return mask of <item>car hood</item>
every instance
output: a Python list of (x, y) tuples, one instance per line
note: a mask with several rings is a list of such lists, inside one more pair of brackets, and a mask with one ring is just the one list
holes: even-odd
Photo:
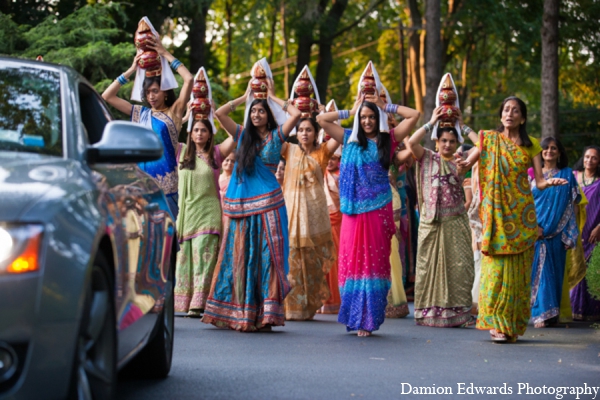
[(80, 163), (72, 160), (29, 153), (8, 152), (0, 151), (0, 221), (26, 221), (45, 222), (53, 216), (57, 208), (61, 208), (73, 197), (90, 188), (89, 182), (86, 184), (85, 174), (82, 170)]

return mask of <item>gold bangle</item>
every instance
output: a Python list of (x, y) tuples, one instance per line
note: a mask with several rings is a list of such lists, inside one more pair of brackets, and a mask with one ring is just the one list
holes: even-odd
[(287, 100), (285, 101), (284, 102), (282, 106), (282, 109), (285, 113), (286, 112), (289, 104)]
[(234, 112), (236, 108), (236, 107), (233, 102), (234, 101), (231, 101), (227, 104), (229, 104), (231, 112)]

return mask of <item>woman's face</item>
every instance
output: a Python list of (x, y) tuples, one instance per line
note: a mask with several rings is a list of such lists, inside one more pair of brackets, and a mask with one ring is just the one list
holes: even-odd
[(257, 104), (251, 107), (250, 114), (251, 120), (253, 125), (258, 128), (261, 128), (267, 125), (268, 121), (268, 117), (266, 109), (264, 108), (262, 104)]
[(368, 135), (372, 134), (376, 128), (376, 116), (374, 112), (370, 108), (363, 106), (361, 108), (359, 117), (360, 124), (365, 133)]
[(456, 151), (458, 146), (458, 142), (456, 137), (453, 133), (449, 132), (443, 132), (441, 136), (438, 140), (438, 151), (440, 155), (446, 158), (452, 157)]
[(307, 119), (299, 124), (297, 131), (297, 135), (299, 143), (304, 147), (314, 145), (316, 132), (315, 131), (312, 124)]
[(501, 122), (504, 127), (510, 130), (514, 129), (518, 129), (521, 124), (525, 122), (525, 120), (523, 117), (522, 112), (516, 100), (510, 100), (505, 103), (502, 111)]
[(235, 162), (235, 153), (232, 152), (223, 162), (222, 167), (223, 170), (229, 173), (230, 173), (234, 170), (233, 169)]
[(282, 182), (284, 178), (285, 167), (285, 163), (284, 161), (280, 161), (275, 175), (277, 180), (280, 182)]
[(152, 108), (157, 109), (164, 109), (165, 105), (166, 92), (160, 90), (160, 86), (156, 83), (151, 84), (146, 91), (146, 99)]
[(560, 154), (559, 150), (555, 142), (552, 141), (548, 144), (547, 148), (542, 150), (542, 157), (544, 161), (551, 162), (557, 162), (558, 158)]
[(198, 121), (193, 125), (192, 132), (192, 141), (195, 143), (198, 150), (203, 149), (207, 143), (210, 137), (210, 133), (204, 122)]
[(584, 156), (583, 161), (584, 168), (592, 173), (594, 173), (597, 171), (598, 165), (600, 162), (600, 154), (594, 149), (589, 149), (585, 152)]
[(328, 162), (327, 169), (328, 171), (333, 172), (337, 171), (339, 168), (340, 162), (340, 158), (336, 156), (332, 156)]

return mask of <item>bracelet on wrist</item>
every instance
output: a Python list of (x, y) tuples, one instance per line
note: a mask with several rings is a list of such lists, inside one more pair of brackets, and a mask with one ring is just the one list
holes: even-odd
[(343, 120), (348, 119), (350, 116), (350, 114), (348, 110), (339, 110), (338, 113), (338, 119)]
[(174, 59), (170, 64), (171, 68), (175, 71), (183, 64), (177, 59)]
[(286, 112), (289, 104), (289, 103), (287, 100), (283, 102), (282, 109), (285, 113)]
[(391, 104), (386, 104), (385, 109), (384, 111), (387, 113), (396, 114), (397, 108), (399, 107), (395, 104), (393, 104), (389, 103)]
[(433, 129), (431, 124), (428, 122), (429, 123), (425, 123), (422, 128), (426, 131), (427, 134), (431, 133), (432, 129)]
[(235, 103), (234, 105), (233, 101), (229, 101), (228, 105), (229, 105), (231, 113), (232, 112), (234, 112), (236, 108)]
[(116, 81), (122, 86), (129, 82), (129, 81), (124, 75), (123, 73), (116, 78)]

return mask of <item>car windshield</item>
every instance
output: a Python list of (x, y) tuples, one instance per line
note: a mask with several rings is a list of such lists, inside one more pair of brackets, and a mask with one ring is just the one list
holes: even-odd
[(55, 156), (62, 156), (63, 147), (60, 89), (60, 76), (58, 72), (28, 67), (22, 67), (0, 66), (0, 151), (5, 150), (19, 152), (30, 152)]

